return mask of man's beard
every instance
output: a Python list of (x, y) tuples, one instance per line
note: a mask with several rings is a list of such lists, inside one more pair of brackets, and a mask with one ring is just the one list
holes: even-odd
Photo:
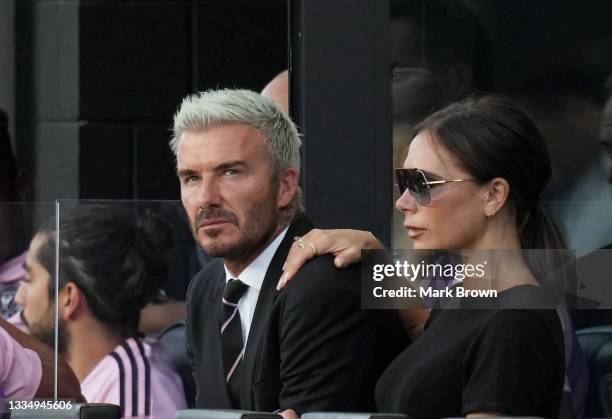
[[(276, 189), (271, 187), (270, 194), (267, 198), (253, 204), (247, 210), (245, 220), (241, 230), (242, 236), (237, 242), (230, 244), (224, 244), (214, 240), (217, 235), (208, 235), (209, 239), (214, 239), (206, 244), (200, 242), (201, 246), (210, 257), (220, 257), (226, 260), (235, 261), (242, 261), (247, 259), (257, 251), (261, 249), (266, 245), (278, 226), (279, 214), (275, 204)], [(239, 227), (238, 219), (234, 213), (217, 207), (208, 207), (196, 216), (194, 223), (194, 236), (198, 242), (197, 228), (207, 219), (216, 219), (226, 221)]]
[[(31, 323), (23, 314), (22, 318), (30, 329), (30, 333), (33, 337), (52, 348), (55, 348), (55, 304), (49, 304), (47, 311), (42, 317), (42, 321)], [(61, 354), (65, 354), (68, 343), (68, 336), (64, 322), (60, 317), (58, 324), (58, 352)]]

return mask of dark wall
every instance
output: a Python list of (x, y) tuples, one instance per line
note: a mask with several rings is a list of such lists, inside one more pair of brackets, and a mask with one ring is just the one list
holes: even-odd
[(287, 8), (285, 0), (147, 1), (101, 0), (62, 1), (58, 0), (16, 1), (17, 124), (16, 129), (18, 157), (34, 178), (35, 199), (46, 200), (59, 198), (120, 199), (179, 199), (178, 183), (175, 179), (173, 159), (167, 145), (170, 135), (171, 119), (182, 97), (193, 91), (221, 87), (238, 87), (260, 90), (274, 75), (287, 67)]
[(291, 69), (292, 93), (291, 104), (292, 116), (303, 133), (303, 160), (302, 175), (306, 212), (317, 226), (323, 228), (357, 228), (371, 231), (386, 244), (390, 244), (390, 232), (392, 204), (392, 150), (389, 51), (389, 3), (381, 0), (291, 0)]

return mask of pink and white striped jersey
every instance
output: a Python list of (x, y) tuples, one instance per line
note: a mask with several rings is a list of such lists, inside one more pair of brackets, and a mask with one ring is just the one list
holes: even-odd
[(7, 399), (26, 400), (33, 398), (37, 391), (42, 377), (42, 365), (39, 357), (34, 351), (24, 348), (11, 337), (4, 329), (0, 327), (0, 389)]
[(160, 419), (171, 419), (175, 417), (175, 411), (186, 408), (186, 403), (182, 381), (171, 361), (160, 344), (153, 340), (146, 340), (130, 338), (115, 348), (113, 352), (103, 358), (81, 383), (82, 394), (88, 402), (112, 403), (122, 407), (122, 417), (127, 418)]

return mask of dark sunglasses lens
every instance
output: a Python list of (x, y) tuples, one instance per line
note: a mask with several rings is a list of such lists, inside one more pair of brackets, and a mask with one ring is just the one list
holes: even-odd
[(430, 193), (426, 178), (423, 173), (419, 170), (412, 170), (409, 175), (410, 179), (410, 185), (409, 189), (413, 191), (413, 195), (417, 201), (421, 205), (428, 205), (430, 202)]
[(396, 178), (400, 194), (402, 194), (408, 189), (412, 195), (420, 205), (429, 205), (430, 201), (430, 197), (429, 188), (426, 182), (424, 175), (421, 171), (412, 169), (396, 169)]
[(395, 172), (396, 180), (400, 196), (401, 194), (402, 196), (409, 187), (408, 182), (408, 174), (406, 170), (404, 169), (395, 169)]

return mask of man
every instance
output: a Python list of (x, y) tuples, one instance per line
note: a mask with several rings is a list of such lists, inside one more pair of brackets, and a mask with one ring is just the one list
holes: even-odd
[[(60, 259), (56, 260), (55, 222), (47, 223), (36, 234), (30, 245), (25, 264), (26, 277), (16, 296), (17, 301), (23, 308), (23, 315), (33, 336), (51, 346), (55, 341), (55, 309), (59, 313), (58, 345), (60, 354), (64, 357), (80, 382), (81, 390), (88, 402), (110, 403), (119, 405), (125, 418), (171, 419), (176, 411), (186, 407), (182, 382), (168, 356), (156, 341), (140, 339), (137, 330), (140, 310), (154, 297), (167, 277), (173, 242), (171, 228), (155, 218), (136, 219), (127, 212), (108, 206), (84, 206), (62, 214), (59, 223), (60, 238)], [(51, 272), (55, 271), (55, 264), (59, 263), (58, 300), (54, 300), (56, 288)]]
[[(406, 343), (403, 329), (395, 314), (360, 310), (359, 267), (336, 271), (330, 257), (314, 258), (290, 285), (280, 292), (275, 289), (293, 240), (313, 228), (298, 209), (299, 136), (293, 122), (273, 101), (256, 93), (242, 90), (219, 90), (193, 95), (184, 100), (174, 120), (174, 137), (170, 145), (176, 154), (182, 201), (192, 225), (194, 235), (207, 254), (220, 258), (202, 270), (192, 281), (187, 295), (187, 346), (197, 385), (196, 407), (203, 408), (281, 411), (287, 416), (312, 411), (374, 411), (374, 386), (380, 373)], [(303, 251), (317, 253), (310, 243), (299, 242)]]

